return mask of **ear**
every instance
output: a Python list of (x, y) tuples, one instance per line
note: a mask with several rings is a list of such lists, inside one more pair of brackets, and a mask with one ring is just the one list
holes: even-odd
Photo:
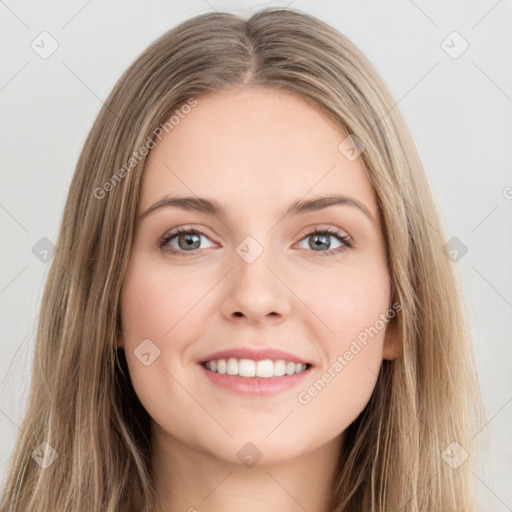
[(120, 349), (124, 349), (124, 347), (123, 340), (121, 336), (119, 336), (117, 342), (117, 348)]
[(398, 329), (399, 325), (396, 317), (389, 321), (386, 327), (385, 338), (384, 340), (382, 357), (383, 359), (392, 360), (396, 359), (402, 355), (402, 343), (401, 336)]

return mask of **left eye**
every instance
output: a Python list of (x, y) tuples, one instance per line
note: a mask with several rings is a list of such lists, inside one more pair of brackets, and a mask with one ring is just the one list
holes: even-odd
[[(332, 256), (345, 250), (352, 247), (353, 245), (349, 237), (340, 231), (332, 229), (318, 229), (305, 236), (302, 240), (306, 240), (314, 248), (314, 252), (317, 252), (319, 256)], [(332, 237), (337, 238), (340, 243), (337, 247), (331, 248), (331, 244), (329, 240)], [(329, 250), (320, 250), (324, 248)]]

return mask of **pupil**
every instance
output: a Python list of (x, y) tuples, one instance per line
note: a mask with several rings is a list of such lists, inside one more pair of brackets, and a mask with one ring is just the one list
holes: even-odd
[(325, 246), (325, 248), (329, 248), (330, 244), (329, 240), (329, 236), (324, 234), (316, 234), (311, 236), (314, 240), (316, 238), (321, 240), (318, 244), (315, 240), (315, 242), (313, 242), (313, 247), (318, 247)]
[[(199, 235), (197, 234), (186, 234), (188, 235), (184, 235), (180, 236), (180, 241), (185, 240), (186, 247), (191, 248), (189, 247), (196, 248), (198, 248), (199, 244), (200, 244), (199, 239)], [(194, 240), (194, 236), (195, 238), (197, 240)], [(195, 246), (193, 247), (192, 246), (195, 244)]]

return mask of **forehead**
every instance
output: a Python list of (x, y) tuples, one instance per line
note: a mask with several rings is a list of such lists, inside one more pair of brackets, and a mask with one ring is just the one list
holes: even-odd
[(351, 161), (337, 148), (347, 135), (323, 110), (314, 107), (297, 95), (275, 89), (258, 88), (218, 92), (197, 98), (197, 105), (184, 115), (151, 151), (145, 165), (141, 194), (141, 212), (162, 196), (171, 193), (214, 197), (223, 203), (249, 206), (254, 199), (260, 206), (264, 200), (270, 204), (291, 202), (296, 199), (336, 193), (353, 196), (365, 204), (374, 216), (378, 217), (375, 193), (367, 175), (361, 158)]

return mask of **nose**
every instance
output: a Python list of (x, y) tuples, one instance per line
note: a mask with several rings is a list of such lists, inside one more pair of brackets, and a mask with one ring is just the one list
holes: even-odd
[(289, 316), (292, 306), (291, 302), (293, 294), (290, 290), (291, 286), (283, 272), (272, 257), (270, 250), (265, 249), (254, 261), (235, 252), (233, 259), (233, 270), (226, 276), (227, 284), (221, 306), (221, 312), (225, 317), (230, 319), (242, 317), (255, 324), (265, 321), (266, 317), (274, 322), (280, 322)]

